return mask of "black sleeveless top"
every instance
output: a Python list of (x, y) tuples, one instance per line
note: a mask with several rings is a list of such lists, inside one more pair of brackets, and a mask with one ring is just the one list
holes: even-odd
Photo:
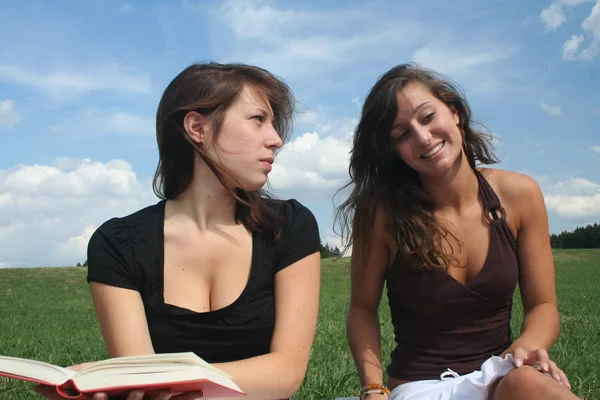
[(475, 170), (479, 186), (479, 190), (490, 225), (490, 240), (488, 254), (481, 271), (466, 284), (462, 284), (442, 270), (427, 270), (417, 271), (409, 270), (396, 261), (386, 273), (387, 292), (395, 335), (396, 346), (391, 355), (391, 362), (387, 369), (388, 375), (396, 379), (411, 380), (440, 379), (440, 374), (449, 368), (460, 374), (469, 373), (479, 369), (482, 363), (493, 355), (498, 355), (511, 345), (510, 321), (513, 295), (518, 279), (518, 265), (515, 239), (507, 224), (504, 211), (496, 194), (480, 172)]

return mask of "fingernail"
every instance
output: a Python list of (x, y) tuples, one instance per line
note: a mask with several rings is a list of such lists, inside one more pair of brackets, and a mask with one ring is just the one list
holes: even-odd
[(544, 362), (543, 364), (543, 368), (546, 372), (547, 371), (549, 370), (549, 366), (547, 362)]
[(522, 365), (522, 361), (519, 359), (518, 358), (515, 362), (515, 363), (517, 367), (521, 367)]

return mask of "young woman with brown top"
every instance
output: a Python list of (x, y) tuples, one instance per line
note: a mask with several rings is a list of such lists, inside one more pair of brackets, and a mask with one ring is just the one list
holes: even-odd
[[(542, 193), (534, 180), (522, 174), (478, 166), (496, 163), (489, 136), (474, 129), (468, 104), (454, 84), (433, 72), (410, 64), (394, 67), (379, 79), (366, 98), (355, 134), (350, 163), (352, 193), (338, 211), (345, 234), (353, 248), (351, 269), (352, 283), (351, 301), (347, 321), (347, 333), (363, 389), (361, 395), (366, 400), (455, 399), (576, 399), (565, 375), (548, 356), (548, 350), (558, 337), (560, 325), (555, 292), (554, 268), (549, 239), (548, 222)], [(387, 389), (383, 381), (378, 310), (385, 283), (397, 342), (387, 372)], [(519, 283), (525, 316), (520, 335), (511, 342), (510, 321), (513, 292)]]

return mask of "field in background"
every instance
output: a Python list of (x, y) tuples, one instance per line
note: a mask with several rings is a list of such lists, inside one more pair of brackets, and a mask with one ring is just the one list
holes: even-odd
[[(37, 269), (0, 269), (0, 354), (12, 356), (32, 358), (60, 365), (66, 365), (105, 358), (106, 354), (85, 280), (86, 268), (41, 268)], [(600, 309), (600, 250), (557, 250), (555, 254), (558, 295), (562, 326), (562, 335), (550, 354), (566, 372), (576, 393), (585, 400), (600, 400), (600, 313), (596, 310)], [(349, 295), (348, 259), (325, 259), (323, 263), (321, 307), (317, 334), (306, 379), (295, 400), (314, 399), (333, 399), (337, 396), (356, 394), (358, 382), (345, 335), (345, 317)], [(0, 400), (37, 399), (31, 384), (0, 378)], [(388, 355), (394, 344), (386, 301), (381, 306), (383, 353)], [(513, 316), (513, 331), (517, 332), (522, 320), (522, 311), (517, 292)]]

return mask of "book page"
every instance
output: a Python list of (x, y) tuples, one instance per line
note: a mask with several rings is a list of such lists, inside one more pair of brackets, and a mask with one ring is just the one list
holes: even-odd
[(197, 365), (174, 364), (165, 366), (146, 364), (140, 364), (136, 366), (113, 366), (113, 368), (106, 368), (90, 371), (83, 375), (78, 375), (73, 379), (77, 388), (83, 391), (99, 391), (119, 387), (150, 387), (159, 384), (194, 382), (208, 381), (238, 393), (242, 393), (241, 389), (228, 377)]
[(64, 383), (70, 378), (76, 375), (75, 371), (71, 370), (47, 363), (39, 361), (5, 356), (0, 356), (0, 373), (4, 373), (29, 378), (35, 380), (57, 385)]
[(76, 376), (85, 375), (97, 371), (118, 368), (122, 371), (131, 368), (135, 368), (137, 373), (138, 367), (150, 368), (154, 371), (159, 371), (167, 369), (173, 366), (177, 367), (189, 365), (199, 366), (212, 372), (230, 378), (232, 377), (223, 371), (211, 365), (190, 351), (185, 353), (178, 353), (160, 354), (136, 356), (118, 357), (92, 363), (79, 371)]

